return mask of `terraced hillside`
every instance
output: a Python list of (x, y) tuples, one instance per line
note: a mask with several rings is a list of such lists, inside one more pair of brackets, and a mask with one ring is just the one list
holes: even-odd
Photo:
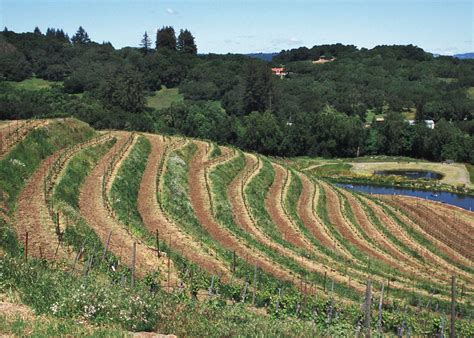
[[(458, 331), (468, 335), (474, 330), (470, 319), (473, 313), (474, 275), (474, 213), (440, 204), (403, 197), (368, 196), (345, 190), (264, 157), (200, 140), (118, 131), (98, 132), (73, 119), (43, 121), (23, 121), (1, 124), (2, 141), (0, 168), (1, 238), (3, 285), (11, 285), (24, 295), (23, 300), (41, 313), (66, 314), (56, 309), (67, 296), (58, 291), (40, 304), (24, 282), (14, 283), (21, 274), (6, 271), (8, 266), (29, 264), (38, 261), (70, 281), (72, 290), (90, 276), (94, 276), (110, 288), (123, 288), (138, 298), (136, 289), (146, 294), (159, 289), (176, 296), (175, 307), (183, 299), (197, 299), (202, 303), (222, 301), (219, 306), (241, 303), (253, 308), (260, 308), (258, 318), (299, 318), (301, 335), (313, 335), (316, 328), (330, 334), (335, 326), (351, 334), (361, 329), (364, 313), (360, 308), (370, 280), (374, 301), (372, 327), (382, 331), (395, 333), (405, 330), (415, 333), (432, 335), (448, 331), (444, 316), (451, 305), (451, 277), (456, 277)], [(153, 325), (145, 325), (134, 309), (134, 326), (110, 315), (110, 319), (130, 330), (151, 329), (179, 333), (183, 328), (176, 324), (158, 324), (158, 318), (149, 307), (153, 300), (142, 304), (134, 302), (140, 311), (156, 319)], [(86, 319), (99, 322), (105, 318), (107, 296), (103, 296), (97, 311)], [(82, 307), (71, 315), (84, 316)], [(173, 312), (175, 323), (180, 316)]]

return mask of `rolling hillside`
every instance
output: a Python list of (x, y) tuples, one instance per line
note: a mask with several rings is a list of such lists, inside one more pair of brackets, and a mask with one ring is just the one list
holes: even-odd
[[(451, 296), (451, 277), (456, 275), (457, 311), (456, 331), (462, 336), (473, 335), (474, 256), (474, 214), (468, 211), (427, 201), (398, 196), (370, 196), (348, 191), (262, 156), (202, 140), (134, 132), (114, 131), (99, 132), (74, 119), (15, 121), (0, 124), (1, 141), (0, 180), (1, 196), (0, 294), (14, 292), (21, 303), (31, 308), (36, 316), (83, 321), (91, 326), (90, 332), (105, 327), (111, 330), (146, 331), (192, 336), (275, 335), (351, 335), (365, 329), (367, 316), (371, 329), (393, 334), (404, 332), (423, 335), (447, 334)], [(0, 317), (0, 329), (11, 333), (12, 319)], [(73, 325), (66, 333), (75, 334)], [(371, 306), (365, 312), (361, 303)]]

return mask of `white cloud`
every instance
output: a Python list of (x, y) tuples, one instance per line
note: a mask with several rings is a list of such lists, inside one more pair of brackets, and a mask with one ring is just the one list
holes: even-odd
[(171, 15), (177, 15), (178, 13), (175, 9), (171, 8), (166, 8), (166, 12)]

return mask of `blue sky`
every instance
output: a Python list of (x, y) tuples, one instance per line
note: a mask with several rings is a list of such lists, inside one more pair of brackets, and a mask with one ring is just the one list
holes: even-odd
[(156, 28), (165, 25), (172, 25), (176, 29), (189, 28), (195, 36), (200, 53), (253, 52), (268, 52), (304, 46), (339, 42), (369, 48), (381, 44), (415, 44), (429, 51), (442, 54), (451, 54), (474, 51), (473, 43), (474, 19), (474, 1), (382, 0), (375, 1), (353, 0), (340, 1), (278, 0), (178, 0), (170, 1), (148, 0), (85, 0), (0, 0), (0, 26), (19, 32), (32, 31), (38, 25), (43, 32), (48, 27), (62, 28), (71, 36), (81, 24), (95, 42), (110, 41), (116, 47), (137, 46), (145, 30), (154, 37)]

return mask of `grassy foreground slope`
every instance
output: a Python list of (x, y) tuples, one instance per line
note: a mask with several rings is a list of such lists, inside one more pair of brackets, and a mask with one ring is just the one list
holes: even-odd
[[(330, 184), (308, 178), (303, 172), (274, 165), (270, 160), (201, 141), (191, 140), (173, 145), (176, 140), (165, 138), (155, 145), (149, 135), (111, 133), (99, 143), (93, 141), (99, 134), (78, 120), (52, 120), (34, 129), (0, 161), (1, 214), (0, 235), (0, 307), (13, 303), (10, 308), (26, 308), (27, 318), (18, 318), (8, 313), (0, 314), (0, 333), (20, 335), (126, 335), (133, 331), (151, 331), (182, 336), (287, 336), (352, 335), (363, 330), (364, 312), (361, 308), (366, 280), (373, 280), (373, 294), (371, 328), (391, 335), (401, 331), (422, 335), (448, 334), (449, 280), (451, 273), (458, 276), (458, 295), (456, 331), (459, 336), (473, 336), (474, 326), (470, 320), (473, 313), (472, 261), (469, 255), (474, 218), (470, 212), (457, 212), (458, 221), (449, 228), (449, 236), (443, 236), (441, 221), (436, 223), (436, 231), (422, 231), (426, 226), (417, 219), (424, 215), (401, 200), (394, 202), (337, 192)], [(141, 183), (156, 179), (156, 202), (169, 220), (159, 226), (180, 228), (183, 241), (190, 239), (200, 259), (194, 259), (175, 238), (152, 232), (140, 209)], [(42, 186), (43, 181), (33, 182), (34, 177), (46, 177), (37, 168), (47, 168), (54, 173), (33, 196), (35, 203), (47, 203), (37, 210), (55, 210), (27, 226), (30, 232), (28, 247), (25, 234), (16, 232), (18, 199), (29, 185)], [(36, 233), (41, 227), (67, 255), (45, 258), (36, 246)], [(432, 210), (440, 220), (448, 221), (452, 212), (448, 207), (427, 205), (422, 211)], [(94, 198), (96, 211), (109, 217), (98, 223), (94, 215), (83, 213), (84, 206)], [(330, 233), (339, 252), (318, 242), (326, 236), (318, 231)], [(380, 283), (385, 284), (380, 327), (378, 323), (378, 302), (381, 295)], [(389, 253), (397, 253), (400, 262), (390, 267), (384, 261)], [(355, 261), (335, 264), (347, 252)], [(299, 239), (292, 240), (280, 229), (293, 230)], [(86, 195), (84, 186), (93, 188), (96, 182), (95, 196)], [(130, 148), (120, 148), (120, 141), (131, 139)], [(395, 268), (399, 266), (414, 272), (410, 277)], [(247, 214), (242, 220), (232, 206), (242, 204), (238, 212)], [(217, 261), (220, 272), (203, 263)], [(137, 256), (133, 259), (130, 247), (137, 242)], [(451, 245), (450, 235), (459, 239), (457, 246)], [(269, 201), (277, 201), (279, 210), (274, 211)], [(346, 244), (350, 234), (357, 245)], [(428, 271), (433, 271), (433, 280), (426, 280)], [(157, 156), (158, 146), (163, 147), (163, 156)], [(156, 160), (155, 170), (145, 169)], [(145, 177), (148, 172), (158, 173), (153, 177)], [(171, 269), (172, 283), (166, 275)], [(52, 183), (52, 198), (47, 194)], [(49, 159), (66, 158), (64, 162)], [(440, 261), (443, 269), (435, 268)], [(164, 233), (179, 233), (176, 229)]]

